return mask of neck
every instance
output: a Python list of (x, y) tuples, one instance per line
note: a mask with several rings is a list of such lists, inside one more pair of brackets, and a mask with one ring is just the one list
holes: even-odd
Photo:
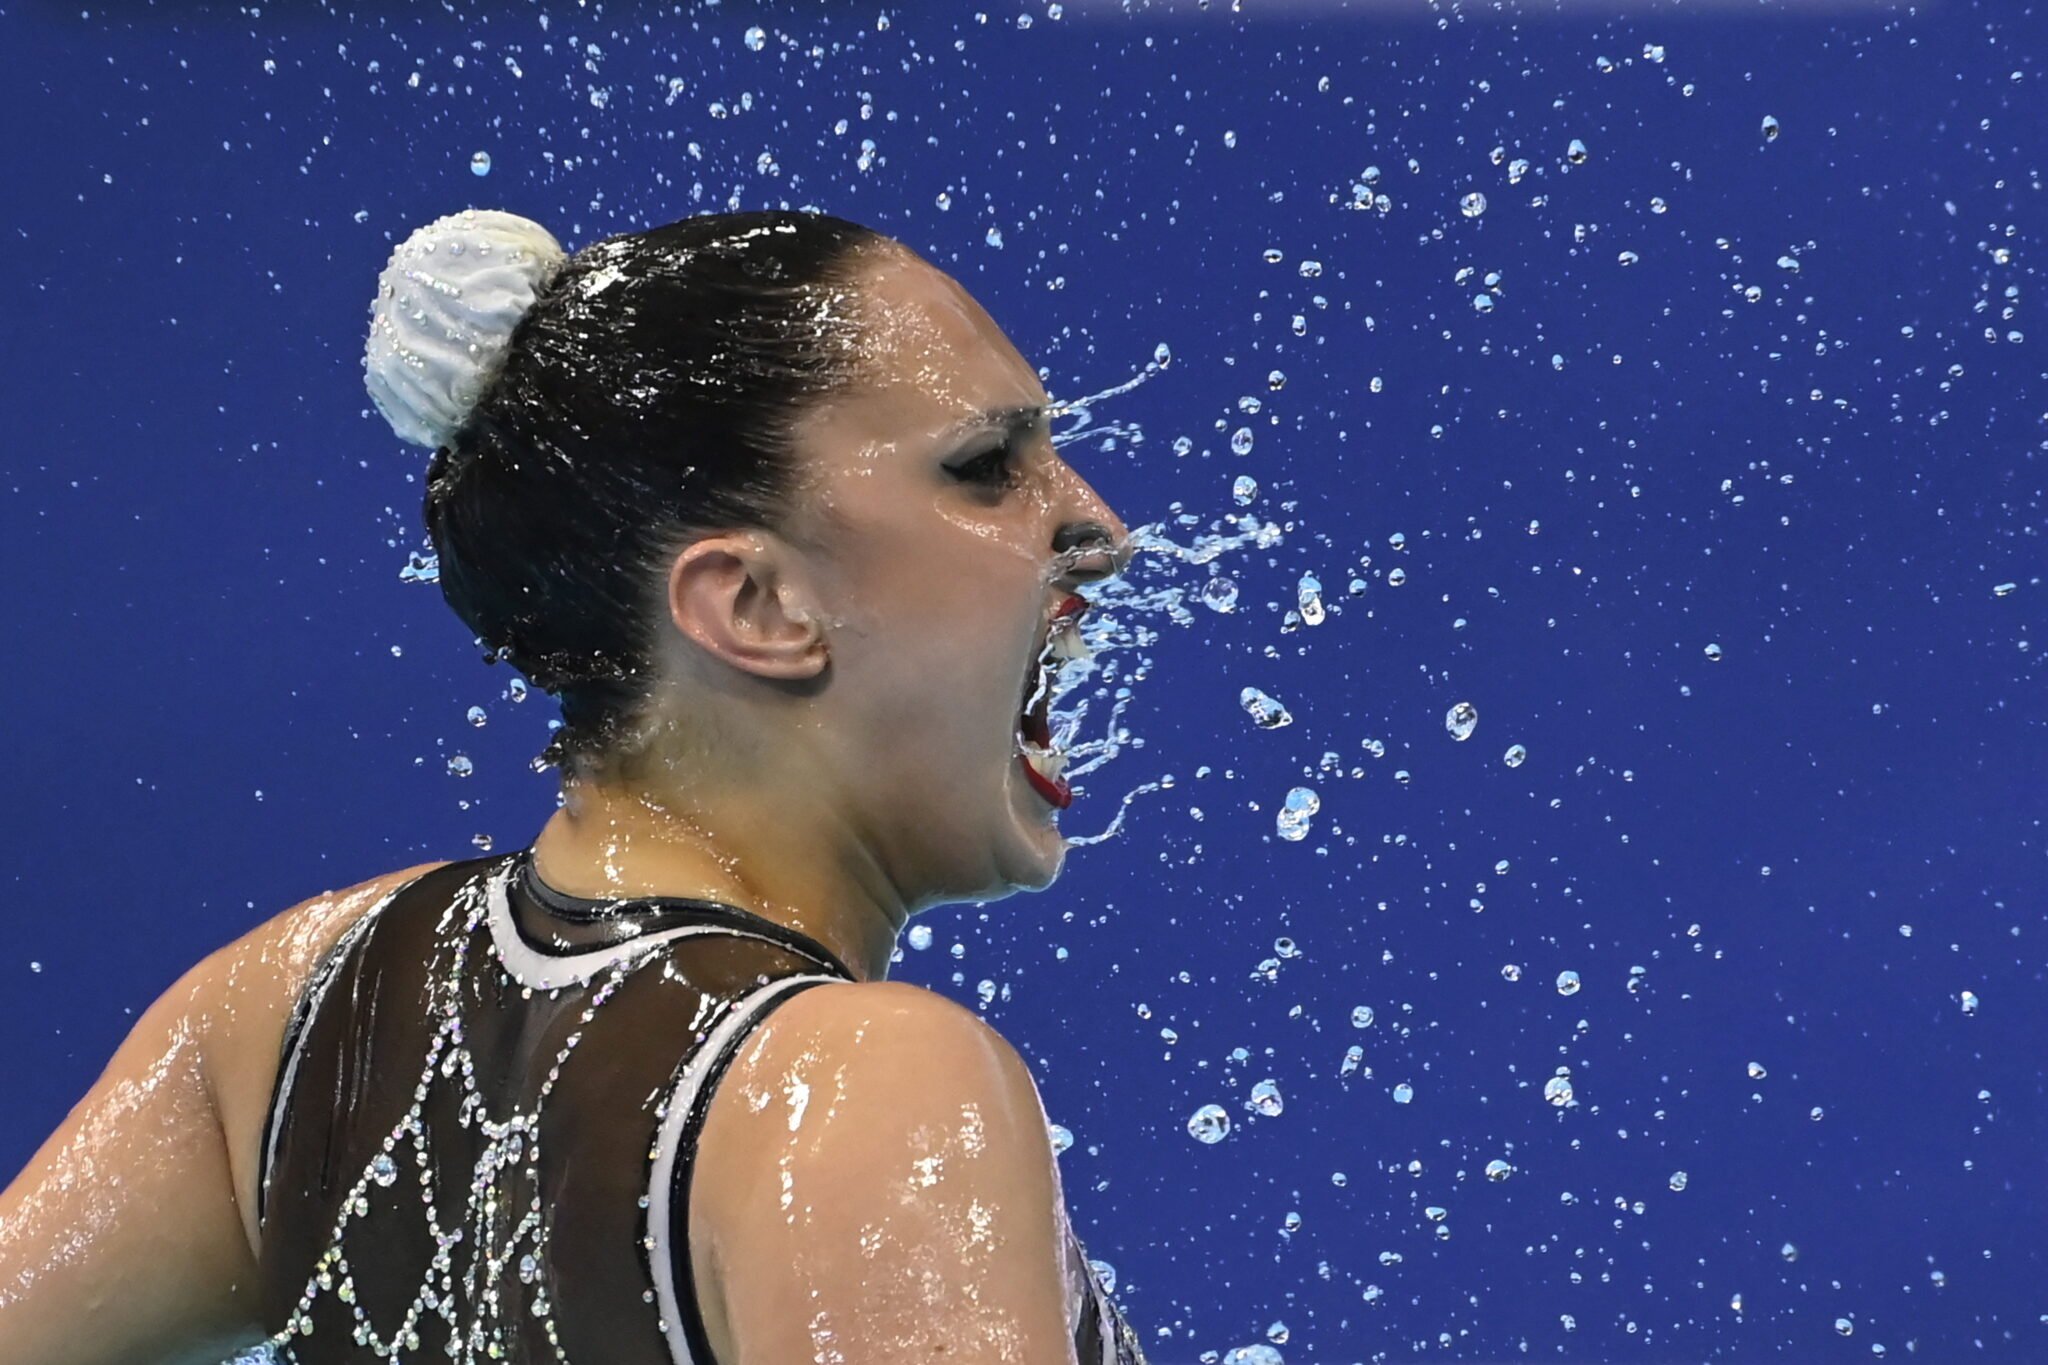
[(671, 896), (707, 899), (735, 905), (807, 935), (829, 948), (861, 981), (883, 980), (908, 910), (862, 841), (829, 810), (789, 791), (722, 792), (715, 802), (629, 785), (606, 785), (571, 779), (564, 784), (564, 803), (533, 840), (535, 869), (545, 883), (570, 894), (591, 897)]

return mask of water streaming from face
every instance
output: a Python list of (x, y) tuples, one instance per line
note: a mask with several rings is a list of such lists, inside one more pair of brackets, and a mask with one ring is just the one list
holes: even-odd
[[(1086, 649), (1070, 659), (1051, 658), (1026, 704), (1035, 704), (1048, 690), (1053, 747), (1067, 757), (1063, 776), (1071, 783), (1103, 768), (1135, 746), (1124, 718), (1153, 669), (1147, 650), (1160, 639), (1159, 621), (1188, 629), (1213, 613), (1193, 611), (1190, 601), (1202, 601), (1214, 573), (1192, 573), (1246, 547), (1264, 549), (1280, 544), (1282, 528), (1250, 513), (1232, 513), (1210, 520), (1206, 529), (1181, 541), (1168, 534), (1163, 521), (1133, 527), (1125, 547), (1129, 560), (1121, 575), (1092, 584), (1087, 594), (1091, 605), (1077, 627)], [(1094, 409), (1103, 401), (1128, 394), (1171, 365), (1171, 349), (1162, 343), (1150, 361), (1127, 381), (1082, 397), (1054, 401), (1052, 417), (1070, 421), (1051, 435), (1055, 448), (1091, 441), (1104, 454), (1144, 443), (1143, 426), (1137, 421), (1099, 422)], [(1164, 774), (1124, 790), (1108, 823), (1094, 834), (1062, 836), (1069, 848), (1099, 844), (1117, 836), (1131, 804), (1143, 795), (1173, 786), (1174, 777)], [(1057, 554), (1047, 569), (1047, 583), (1073, 571), (1090, 551), (1086, 547)], [(1183, 515), (1176, 520), (1183, 526), (1200, 525), (1200, 518)]]

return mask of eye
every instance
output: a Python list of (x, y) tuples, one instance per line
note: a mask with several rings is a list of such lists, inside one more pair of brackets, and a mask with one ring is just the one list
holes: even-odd
[(1011, 465), (1015, 452), (1012, 443), (1006, 443), (967, 461), (946, 467), (949, 473), (963, 482), (994, 488), (1006, 487), (1011, 481), (1013, 472)]

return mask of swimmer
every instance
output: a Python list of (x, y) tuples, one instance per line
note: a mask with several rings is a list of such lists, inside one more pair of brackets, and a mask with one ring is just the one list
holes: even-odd
[(0, 1365), (218, 1361), (259, 1344), (302, 1365), (380, 1359), (646, 1365), (875, 1365), (935, 1357), (993, 1365), (1143, 1365), (1139, 1343), (1071, 1229), (1040, 1095), (1020, 1055), (971, 1009), (885, 975), (906, 921), (922, 909), (1047, 887), (1062, 870), (1063, 759), (1047, 725), (1050, 677), (1078, 652), (1088, 587), (1126, 567), (1129, 531), (1052, 445), (1052, 404), (1035, 371), (962, 286), (893, 239), (831, 215), (784, 211), (703, 215), (568, 251), (530, 219), (474, 209), (429, 224), (397, 247), (378, 284), (365, 363), (368, 392), (400, 437), (432, 449), (423, 505), (443, 595), (482, 646), (558, 700), (563, 718), (542, 758), (560, 774), (558, 807), (519, 849), (405, 868), (308, 899), (198, 963), (145, 1012), (102, 1076), (0, 1198)]

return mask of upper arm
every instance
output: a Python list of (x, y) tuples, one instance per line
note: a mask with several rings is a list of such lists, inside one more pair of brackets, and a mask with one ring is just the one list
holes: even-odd
[(1028, 1071), (1013, 1049), (976, 1015), (931, 992), (894, 982), (822, 986), (796, 995), (763, 1022), (738, 1053), (708, 1107), (692, 1183), (690, 1230), (698, 1286), (716, 1286), (704, 1312), (723, 1365), (748, 1365), (829, 1355), (850, 1365), (871, 1365), (943, 1355), (959, 1361), (1070, 1365), (1074, 1358), (1067, 1317), (1063, 1207), (1042, 1108)]
[(96, 1362), (217, 1362), (261, 1337), (253, 1203), (271, 1088), (289, 1010), (319, 954), (369, 907), (432, 863), (303, 902), (214, 953), (187, 972), (144, 1013), (94, 1085), (0, 1197), (0, 1365), (92, 1365)]
[(142, 1016), (98, 1080), (0, 1198), (0, 1365), (88, 1365), (92, 1362), (217, 1361), (260, 1336), (254, 1261), (235, 1211), (226, 1151), (205, 1070), (203, 1032), (197, 1021), (208, 975), (202, 963), (174, 984)]

